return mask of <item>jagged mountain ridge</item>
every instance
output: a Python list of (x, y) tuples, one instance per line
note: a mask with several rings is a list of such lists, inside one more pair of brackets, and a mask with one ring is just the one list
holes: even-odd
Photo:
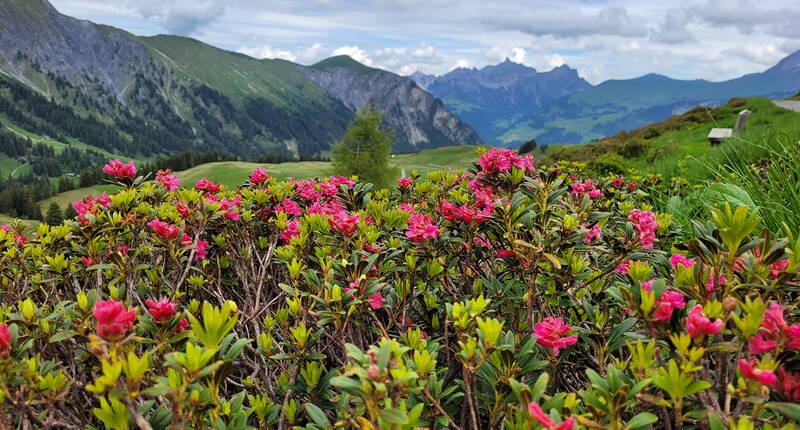
[[(534, 137), (539, 143), (579, 143), (615, 134), (623, 130), (632, 130), (686, 111), (698, 105), (720, 106), (733, 97), (762, 96), (778, 98), (794, 94), (800, 89), (800, 50), (765, 71), (722, 82), (712, 82), (704, 80), (679, 80), (652, 73), (637, 78), (621, 80), (609, 80), (593, 86), (580, 79), (576, 72), (566, 66), (560, 66), (552, 71), (536, 74), (534, 69), (508, 61), (479, 69), (456, 69), (442, 76), (436, 76), (417, 73), (411, 76), (465, 120), (473, 125), (485, 141), (497, 145), (516, 146)], [(519, 79), (527, 74), (538, 79)], [(559, 73), (571, 79), (558, 78)]]
[[(193, 39), (173, 36), (137, 37), (121, 30), (62, 15), (45, 0), (0, 0), (0, 77), (21, 82), (56, 103), (74, 108), (75, 112), (121, 129), (103, 149), (129, 156), (144, 156), (186, 149), (213, 149), (251, 158), (267, 152), (298, 154), (317, 154), (325, 151), (342, 134), (355, 109), (330, 94), (305, 75), (302, 66), (282, 60), (260, 60), (215, 48)], [(433, 98), (409, 79), (370, 68), (369, 73), (380, 73), (384, 81), (396, 81), (395, 87), (406, 87), (414, 97), (382, 100), (393, 109), (386, 112), (387, 120), (397, 130), (396, 151), (412, 151), (424, 147), (481, 143), (471, 128), (445, 109), (419, 110), (418, 104), (433, 104)], [(348, 83), (350, 92), (369, 94), (373, 89), (358, 86), (360, 80)], [(29, 112), (25, 122), (47, 125), (44, 120)]]
[(441, 76), (424, 75), (420, 73), (410, 76), (438, 98), (442, 99), (447, 106), (475, 128), (486, 142), (498, 143), (496, 137), (505, 131), (508, 123), (523, 114), (543, 109), (561, 98), (587, 89), (592, 86), (579, 76), (577, 71), (566, 66), (558, 67), (546, 72), (540, 72), (533, 68), (507, 60), (502, 63), (481, 68), (458, 68)]

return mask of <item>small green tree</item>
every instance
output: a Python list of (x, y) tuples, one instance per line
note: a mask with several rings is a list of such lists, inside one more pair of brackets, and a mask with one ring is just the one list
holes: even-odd
[(72, 180), (65, 176), (61, 176), (59, 179), (58, 186), (58, 192), (61, 193), (71, 190), (74, 188)]
[(64, 212), (64, 219), (72, 219), (78, 216), (78, 212), (74, 209), (73, 205), (67, 205), (67, 207)]
[(355, 117), (348, 127), (342, 139), (333, 145), (332, 154), (333, 165), (337, 174), (348, 176), (357, 175), (362, 182), (369, 182), (379, 187), (387, 187), (394, 174), (394, 169), (389, 168), (389, 163), (392, 149), (393, 133), (390, 128), (382, 127), (383, 115), (377, 108), (366, 106), (357, 112)]
[(46, 223), (52, 226), (61, 224), (64, 218), (61, 210), (59, 206), (56, 202), (52, 202), (49, 207), (46, 214)]

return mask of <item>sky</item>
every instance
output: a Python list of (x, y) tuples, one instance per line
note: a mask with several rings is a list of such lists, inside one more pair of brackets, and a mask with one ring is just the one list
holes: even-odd
[(800, 2), (796, 0), (507, 0), (498, 1), (474, 0), (104, 0), (49, 0), (64, 14), (121, 28), (138, 35), (173, 34), (193, 37), (211, 45), (260, 58), (281, 58), (307, 65), (334, 55), (346, 54), (365, 64), (405, 75), (418, 71), (439, 75), (460, 67), (481, 67), (508, 59), (545, 71), (564, 64), (577, 69), (581, 76), (595, 84), (608, 79), (626, 79), (649, 73), (660, 73), (674, 78), (718, 81), (765, 70), (800, 47)]

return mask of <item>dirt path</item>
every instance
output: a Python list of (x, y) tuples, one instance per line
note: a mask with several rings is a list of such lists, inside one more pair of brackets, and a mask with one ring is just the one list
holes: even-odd
[(783, 101), (773, 101), (776, 106), (791, 110), (800, 113), (800, 101), (781, 100)]

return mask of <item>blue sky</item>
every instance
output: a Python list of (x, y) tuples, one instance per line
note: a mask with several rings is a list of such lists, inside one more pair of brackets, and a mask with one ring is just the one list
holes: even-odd
[(800, 47), (800, 5), (797, 0), (647, 0), (629, 1), (607, 0), (505, 0), (501, 2), (470, 0), (166, 0), (49, 0), (61, 13), (119, 27), (138, 35), (175, 34), (190, 36), (212, 45), (261, 58), (284, 58), (307, 65), (332, 55), (347, 54), (364, 63), (406, 75), (418, 70), (439, 75), (457, 67), (480, 67), (509, 59), (544, 71), (567, 63), (593, 84), (608, 79), (629, 78), (652, 72), (683, 79), (723, 80), (766, 69)]

